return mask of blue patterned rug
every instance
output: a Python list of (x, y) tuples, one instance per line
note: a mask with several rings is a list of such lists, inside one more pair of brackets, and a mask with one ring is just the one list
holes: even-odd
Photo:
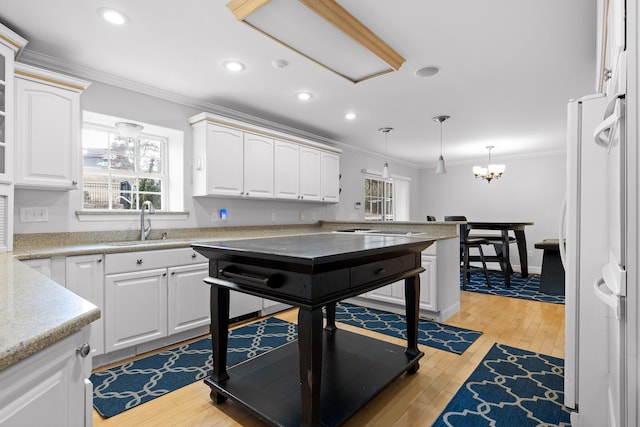
[[(90, 379), (94, 386), (94, 407), (102, 416), (107, 418), (134, 407), (204, 378), (212, 372), (211, 339), (210, 337), (106, 370), (94, 373)], [(227, 362), (229, 367), (278, 347), (297, 338), (297, 325), (271, 317), (264, 320), (229, 331)]]
[(483, 360), (462, 386), (432, 427), (468, 427), (491, 426), (501, 427), (570, 426), (570, 415), (562, 403), (564, 399), (563, 387), (564, 363), (562, 359), (531, 352), (500, 344), (494, 344)]
[[(511, 275), (511, 285), (508, 289), (504, 283), (504, 277), (502, 271), (489, 270), (489, 276), (492, 287), (488, 288), (483, 272), (472, 272), (470, 281), (467, 285), (467, 291), (530, 300), (559, 304), (564, 304), (564, 295), (543, 293), (539, 291), (540, 279), (540, 274), (529, 274), (527, 278), (522, 278), (518, 272)], [(462, 290), (462, 275), (460, 278), (460, 286)]]
[[(404, 316), (370, 308), (366, 308), (346, 303), (338, 303), (336, 309), (336, 321), (399, 338), (406, 339), (406, 321)], [(447, 325), (428, 320), (419, 319), (418, 343), (457, 354), (461, 354), (483, 333)]]

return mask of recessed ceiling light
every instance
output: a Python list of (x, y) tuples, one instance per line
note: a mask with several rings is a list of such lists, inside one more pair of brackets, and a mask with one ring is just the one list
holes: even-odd
[(243, 63), (236, 61), (226, 61), (222, 64), (227, 70), (235, 72), (241, 71), (245, 69), (245, 65)]
[(355, 120), (357, 116), (356, 113), (350, 112), (345, 114), (345, 119), (350, 120)]
[(313, 98), (313, 94), (312, 94), (309, 92), (299, 92), (296, 96), (299, 100), (303, 101), (307, 101)]
[(439, 72), (439, 67), (435, 66), (430, 66), (428, 67), (424, 67), (417, 70), (416, 69), (415, 75), (419, 77), (429, 77), (433, 76)]
[(287, 67), (288, 66), (288, 62), (285, 60), (280, 59), (278, 60), (274, 60), (272, 63), (273, 67), (277, 69), (282, 69)]
[(108, 22), (115, 25), (124, 25), (129, 19), (121, 12), (117, 10), (109, 8), (99, 8), (98, 11), (99, 15)]

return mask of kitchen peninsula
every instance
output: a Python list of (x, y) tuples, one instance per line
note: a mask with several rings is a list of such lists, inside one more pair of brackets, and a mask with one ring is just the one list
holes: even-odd
[[(326, 233), (311, 235), (228, 241), (192, 245), (194, 249), (209, 258), (210, 268), (211, 301), (213, 372), (205, 382), (212, 388), (211, 397), (218, 404), (229, 398), (243, 405), (259, 417), (275, 425), (284, 426), (340, 425), (388, 384), (404, 372), (415, 373), (419, 367), (419, 360), (423, 355), (417, 345), (418, 311), (422, 251), (433, 244), (434, 238), (402, 235)], [(289, 344), (227, 370), (226, 365), (230, 289), (298, 306), (298, 343)], [(335, 304), (343, 300), (400, 280), (404, 280), (407, 321), (407, 349), (357, 334), (337, 329), (335, 323)], [(323, 332), (323, 307), (326, 307), (327, 325)]]

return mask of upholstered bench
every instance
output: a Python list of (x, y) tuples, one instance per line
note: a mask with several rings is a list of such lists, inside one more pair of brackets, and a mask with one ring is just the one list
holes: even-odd
[(544, 250), (539, 290), (545, 293), (565, 295), (565, 270), (560, 257), (559, 248), (559, 239), (544, 239), (543, 242), (539, 242), (535, 244), (535, 248)]

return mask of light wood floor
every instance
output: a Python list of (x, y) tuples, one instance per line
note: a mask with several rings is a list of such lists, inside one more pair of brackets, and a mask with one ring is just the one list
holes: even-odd
[[(564, 358), (564, 306), (467, 292), (461, 292), (461, 310), (445, 323), (483, 332), (482, 336), (461, 356), (421, 345), (426, 357), (421, 360), (419, 373), (413, 375), (404, 375), (394, 382), (349, 420), (346, 426), (430, 426), (491, 347), (496, 342), (557, 357)], [(217, 407), (209, 398), (209, 387), (200, 381), (108, 419), (103, 419), (94, 409), (94, 426), (262, 426), (263, 424), (237, 405), (228, 401)], [(276, 315), (286, 321), (297, 322), (297, 313), (294, 309)], [(364, 330), (365, 334), (402, 345), (400, 340)], [(338, 325), (346, 330), (363, 332), (363, 330), (344, 325)]]

